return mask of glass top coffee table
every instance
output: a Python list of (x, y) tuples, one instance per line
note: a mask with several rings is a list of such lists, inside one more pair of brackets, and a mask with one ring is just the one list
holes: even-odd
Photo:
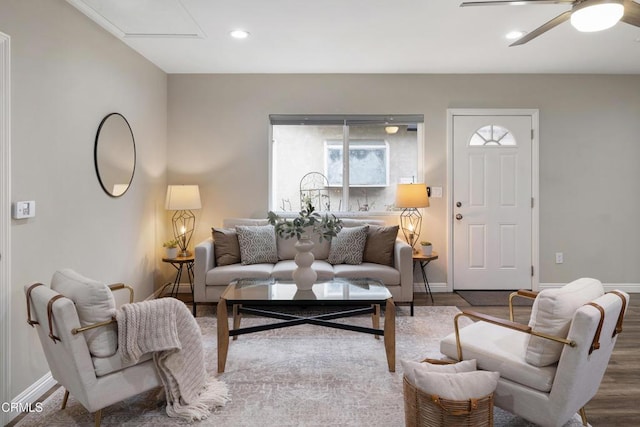
[[(233, 281), (223, 293), (217, 306), (218, 340), (218, 373), (224, 372), (229, 346), (229, 336), (235, 339), (240, 335), (305, 324), (309, 324), (375, 335), (375, 339), (383, 336), (389, 371), (395, 373), (395, 306), (390, 292), (380, 281), (373, 279), (341, 279), (317, 282), (310, 291), (299, 291), (293, 282), (268, 279), (245, 279)], [(279, 309), (288, 306), (296, 306), (313, 307), (324, 306), (339, 307), (339, 311), (308, 316), (292, 314)], [(276, 319), (281, 321), (262, 325), (240, 328), (241, 313)], [(331, 320), (355, 316), (364, 314), (372, 314), (372, 328), (333, 322)], [(227, 304), (233, 305), (233, 329), (229, 330)], [(380, 305), (385, 303), (384, 328), (380, 329)]]

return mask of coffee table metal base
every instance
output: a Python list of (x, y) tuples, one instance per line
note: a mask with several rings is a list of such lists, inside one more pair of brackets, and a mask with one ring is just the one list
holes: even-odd
[[(391, 297), (385, 301), (384, 329), (380, 329), (380, 304), (374, 304), (370, 307), (358, 308), (311, 316), (301, 316), (237, 304), (233, 304), (233, 329), (229, 331), (227, 308), (227, 301), (221, 297), (217, 307), (218, 339), (218, 373), (224, 372), (228, 353), (229, 337), (233, 337), (234, 341), (240, 335), (306, 324), (321, 326), (375, 335), (375, 339), (383, 336), (389, 371), (395, 373), (395, 305)], [(240, 326), (242, 313), (283, 320), (279, 322), (242, 328)], [(333, 322), (331, 320), (355, 316), (372, 313), (372, 328)]]

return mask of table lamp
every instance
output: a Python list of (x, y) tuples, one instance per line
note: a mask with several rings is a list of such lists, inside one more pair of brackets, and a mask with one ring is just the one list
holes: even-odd
[(199, 189), (198, 185), (169, 185), (167, 189), (165, 209), (176, 211), (172, 218), (172, 224), (174, 237), (177, 241), (180, 249), (179, 256), (186, 257), (191, 255), (188, 248), (195, 226), (195, 216), (191, 210), (201, 208)]
[(403, 208), (400, 218), (400, 226), (406, 241), (411, 246), (413, 251), (416, 252), (414, 246), (420, 235), (422, 216), (418, 208), (429, 207), (429, 202), (426, 184), (422, 183), (414, 183), (412, 184), (398, 184), (396, 195), (396, 208)]

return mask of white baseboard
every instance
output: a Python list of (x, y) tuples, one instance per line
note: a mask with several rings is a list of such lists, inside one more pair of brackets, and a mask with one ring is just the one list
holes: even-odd
[[(173, 283), (167, 283), (155, 291), (144, 300), (150, 300), (155, 299), (162, 295), (168, 295), (172, 291)], [(180, 283), (178, 287), (178, 293), (184, 293), (191, 294), (191, 288), (189, 283)]]
[[(449, 292), (447, 285), (447, 283), (439, 283), (437, 282), (433, 283), (429, 282), (429, 288), (432, 293)], [(426, 293), (425, 286), (423, 282), (415, 282), (413, 287), (414, 293)]]
[(13, 410), (7, 414), (10, 422), (25, 411), (32, 412), (38, 411), (38, 406), (34, 404), (39, 399), (53, 387), (57, 384), (57, 381), (52, 377), (50, 371), (21, 393), (11, 402), (11, 409), (21, 409), (19, 410)]

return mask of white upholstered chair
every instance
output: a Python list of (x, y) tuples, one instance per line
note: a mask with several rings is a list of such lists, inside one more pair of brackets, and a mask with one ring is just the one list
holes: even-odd
[(24, 287), (27, 298), (28, 323), (36, 328), (53, 378), (66, 389), (61, 409), (66, 407), (69, 393), (90, 412), (95, 412), (95, 425), (100, 426), (102, 409), (117, 402), (162, 385), (150, 355), (146, 355), (136, 364), (123, 362), (117, 350), (117, 327), (113, 318), (115, 314), (115, 301), (110, 291), (120, 289), (129, 289), (133, 300), (132, 289), (122, 284), (107, 286), (102, 283), (81, 276), (71, 270), (61, 270), (54, 274), (50, 288), (41, 284), (29, 285)]
[[(507, 321), (472, 311), (464, 311), (455, 318), (456, 332), (441, 340), (441, 352), (452, 359), (459, 360), (477, 359), (478, 369), (500, 372), (501, 376), (494, 395), (494, 404), (525, 419), (542, 426), (562, 426), (579, 411), (583, 424), (587, 425), (585, 406), (596, 394), (608, 364), (618, 335), (622, 330), (622, 322), (629, 298), (628, 294), (620, 291), (613, 291), (605, 294), (600, 282), (594, 279), (579, 279), (558, 289), (548, 289), (540, 292), (520, 291), (510, 297), (511, 320)], [(535, 298), (528, 326), (513, 322), (512, 298), (517, 296)], [(461, 329), (457, 326), (460, 317), (468, 317), (478, 321)]]

